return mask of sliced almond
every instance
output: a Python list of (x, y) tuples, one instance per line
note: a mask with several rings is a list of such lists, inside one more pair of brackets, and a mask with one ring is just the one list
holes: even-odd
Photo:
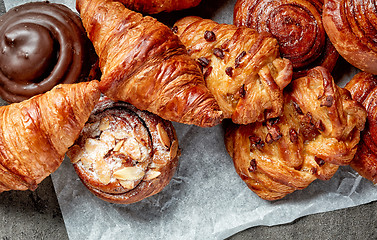
[(151, 180), (159, 176), (160, 174), (161, 176), (161, 172), (153, 170), (149, 170), (146, 174), (146, 175), (144, 179), (145, 180)]
[(123, 144), (124, 144), (124, 140), (122, 140), (118, 142), (115, 146), (113, 150), (115, 152), (119, 151)]
[(108, 131), (103, 131), (101, 135), (100, 136), (100, 141), (101, 141), (113, 146), (115, 143), (115, 138), (112, 132)]
[(111, 171), (108, 165), (102, 158), (98, 158), (95, 163), (95, 167), (94, 169), (97, 175), (100, 182), (106, 185), (110, 183), (111, 177)]
[(114, 131), (113, 134), (115, 138), (119, 140), (124, 139), (130, 137), (130, 135), (125, 131), (121, 131), (117, 130), (119, 131)]
[(135, 186), (135, 181), (131, 181), (119, 180), (119, 182), (123, 188), (128, 189), (133, 189)]
[(103, 158), (107, 152), (111, 149), (111, 145), (104, 142), (96, 139), (88, 138), (85, 143), (84, 148), (85, 146), (85, 150), (88, 155), (88, 157), (94, 159)]
[(131, 158), (135, 160), (137, 160), (141, 159), (141, 151), (139, 145), (139, 143), (133, 138), (129, 138), (125, 140), (119, 152), (123, 153), (127, 155)]
[(75, 145), (71, 147), (67, 153), (67, 155), (70, 159), (72, 164), (73, 163), (77, 163), (82, 157), (84, 153), (83, 149), (79, 146), (77, 145)]
[(109, 128), (110, 126), (110, 117), (105, 117), (101, 119), (100, 124), (98, 128), (99, 128), (99, 130), (103, 131)]
[(178, 152), (178, 141), (176, 140), (174, 140), (170, 149), (170, 159), (173, 159), (177, 156)]
[(92, 169), (93, 167), (93, 163), (95, 162), (91, 159), (86, 157), (83, 157), (79, 160), (81, 160), (81, 162), (86, 169)]
[(171, 143), (170, 140), (170, 139), (167, 133), (162, 125), (162, 123), (158, 123), (157, 126), (157, 130), (159, 137), (159, 138), (161, 142), (165, 147), (169, 148)]
[(120, 180), (125, 180), (134, 181), (142, 178), (145, 174), (143, 170), (136, 167), (125, 167), (115, 171), (113, 174), (114, 177)]

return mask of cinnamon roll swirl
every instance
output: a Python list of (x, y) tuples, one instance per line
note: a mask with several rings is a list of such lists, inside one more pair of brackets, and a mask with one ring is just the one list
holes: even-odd
[(377, 74), (377, 42), (376, 38), (377, 32), (377, 5), (375, 1), (359, 0), (352, 1), (338, 0), (325, 0), (323, 15), (323, 24), (330, 39), (341, 56), (352, 65), (368, 73)]
[(56, 85), (62, 83), (72, 83), (82, 80), (86, 80), (92, 66), (96, 60), (96, 56), (90, 41), (87, 38), (79, 16), (64, 5), (45, 2), (31, 2), (13, 8), (0, 17), (0, 94), (2, 98), (8, 102), (19, 102), (38, 94), (43, 93), (51, 89)]
[(288, 59), (292, 62), (294, 70), (294, 78), (304, 76), (308, 70), (316, 66), (323, 66), (331, 72), (335, 65), (338, 58), (338, 53), (326, 35), (322, 22), (322, 15), (323, 0), (238, 0), (234, 9), (234, 24), (237, 26), (244, 26), (253, 28), (260, 32), (269, 32), (279, 41), (281, 56)]
[(114, 102), (106, 97), (102, 97), (93, 111), (80, 136), (67, 154), (70, 158), (78, 175), (86, 187), (99, 198), (109, 202), (125, 204), (136, 202), (159, 192), (167, 185), (174, 174), (178, 163), (179, 150), (177, 137), (173, 126), (170, 121), (166, 121), (154, 114), (136, 109), (133, 105), (123, 102)]

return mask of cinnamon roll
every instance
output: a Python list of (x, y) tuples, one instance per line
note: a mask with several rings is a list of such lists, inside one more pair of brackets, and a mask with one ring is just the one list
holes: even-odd
[(19, 102), (38, 94), (43, 93), (51, 89), (56, 85), (62, 83), (72, 83), (88, 79), (90, 71), (97, 58), (91, 43), (87, 37), (79, 16), (64, 5), (45, 2), (31, 2), (13, 8), (0, 17), (0, 96), (8, 102)]
[(330, 39), (341, 56), (352, 65), (368, 73), (377, 74), (377, 45), (376, 41), (377, 27), (377, 6), (375, 1), (360, 0), (354, 1), (336, 0), (325, 0), (323, 15), (323, 24)]
[(364, 106), (368, 114), (366, 127), (362, 133), (361, 138), (356, 155), (350, 164), (352, 168), (356, 170), (360, 175), (376, 184), (377, 182), (377, 76), (364, 72), (360, 72), (352, 78), (352, 80), (344, 87), (350, 91), (353, 98)]
[(323, 66), (331, 72), (335, 65), (338, 58), (338, 53), (326, 35), (321, 16), (323, 4), (323, 0), (238, 0), (234, 9), (234, 24), (237, 26), (244, 26), (253, 28), (260, 32), (269, 32), (279, 41), (281, 56), (288, 59), (292, 62), (294, 70), (294, 79), (306, 75), (307, 71), (316, 66)]
[(366, 113), (363, 107), (352, 99), (348, 91), (336, 86), (329, 72), (324, 67), (316, 67), (308, 72), (307, 76), (294, 80), (284, 92), (284, 103), (283, 114), (277, 118), (268, 120), (262, 123), (257, 123), (246, 125), (237, 125), (229, 123), (225, 127), (225, 143), (228, 151), (233, 160), (236, 171), (249, 187), (253, 191), (262, 198), (268, 200), (274, 200), (282, 198), (293, 191), (305, 188), (316, 179), (326, 180), (331, 178), (337, 170), (339, 165), (345, 165), (349, 163), (355, 154), (357, 145), (360, 139), (360, 132), (364, 127)]
[(78, 175), (86, 187), (94, 194), (105, 201), (124, 204), (136, 202), (159, 192), (167, 185), (174, 174), (177, 166), (180, 153), (177, 137), (173, 126), (170, 121), (166, 121), (151, 113), (139, 110), (126, 102), (114, 102), (106, 97), (102, 97), (93, 111), (80, 136), (67, 154), (70, 158)]

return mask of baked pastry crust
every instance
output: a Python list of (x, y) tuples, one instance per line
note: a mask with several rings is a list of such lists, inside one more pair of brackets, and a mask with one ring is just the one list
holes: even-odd
[(59, 85), (44, 94), (38, 95), (22, 102), (0, 107), (0, 113), (1, 117), (0, 124), (0, 191), (36, 189), (37, 185), (60, 166), (69, 147), (73, 144), (80, 133), (91, 112), (100, 96), (100, 92), (98, 89), (98, 80), (84, 83)]
[(292, 65), (289, 60), (280, 58), (278, 42), (270, 34), (264, 33), (260, 34), (254, 30), (244, 27), (238, 27), (227, 24), (219, 24), (211, 20), (198, 17), (190, 16), (177, 21), (173, 26), (173, 30), (179, 37), (188, 49), (190, 56), (195, 59), (202, 68), (207, 86), (216, 99), (225, 118), (231, 118), (233, 122), (240, 124), (246, 124), (279, 116), (282, 112), (283, 98), (283, 90), (290, 82), (292, 78)]
[(323, 66), (331, 72), (335, 66), (339, 55), (330, 41), (327, 36), (322, 21), (322, 16), (323, 0), (237, 0), (234, 10), (234, 24), (237, 26), (245, 26), (255, 29), (259, 32), (269, 32), (279, 41), (281, 56), (288, 59), (292, 62), (294, 71), (293, 78), (305, 76), (308, 70), (317, 66)]
[(77, 0), (77, 6), (82, 18), (83, 24), (94, 47), (99, 57), (99, 62), (102, 73), (100, 84), (100, 90), (114, 101), (124, 101), (130, 103), (139, 109), (152, 112), (167, 120), (188, 124), (193, 124), (203, 127), (209, 127), (219, 124), (223, 117), (216, 101), (205, 85), (202, 73), (194, 60), (190, 58), (184, 46), (168, 27), (151, 17), (144, 17), (140, 14), (127, 9), (121, 3), (107, 0)]
[(144, 13), (151, 14), (156, 14), (162, 12), (169, 12), (186, 9), (194, 7), (198, 5), (202, 1), (200, 0), (118, 0), (122, 3), (128, 8), (132, 10)]
[(376, 21), (376, 3), (373, 1), (360, 0), (356, 1), (334, 0), (325, 0), (323, 15), (323, 20), (324, 26), (329, 37), (335, 47), (341, 56), (352, 65), (366, 72), (377, 74), (377, 45), (375, 39), (377, 22)]
[(293, 191), (305, 188), (316, 179), (326, 180), (331, 178), (337, 170), (339, 165), (347, 165), (352, 159), (356, 151), (357, 145), (360, 139), (360, 132), (364, 127), (366, 113), (363, 107), (352, 99), (348, 91), (336, 86), (329, 72), (324, 67), (317, 67), (308, 72), (308, 76), (294, 80), (287, 88), (284, 93), (285, 101), (283, 113), (280, 117), (263, 122), (246, 125), (236, 125), (231, 123), (225, 126), (225, 143), (228, 151), (233, 160), (236, 171), (252, 191), (262, 198), (268, 200), (274, 200), (282, 198)]
[(377, 124), (377, 114), (377, 76), (364, 72), (360, 72), (354, 76), (350, 82), (344, 87), (351, 92), (352, 97), (363, 105), (368, 113), (366, 127), (362, 133), (361, 138), (356, 155), (350, 164), (352, 168), (356, 170), (360, 175), (376, 184), (377, 182)]
[(80, 136), (67, 154), (70, 158), (78, 175), (86, 187), (99, 198), (109, 202), (124, 204), (134, 203), (159, 192), (169, 183), (175, 172), (180, 154), (177, 137), (173, 126), (170, 122), (146, 111), (140, 111), (130, 104), (123, 102), (113, 102), (108, 97), (103, 97), (93, 111)]
[(2, 52), (0, 56), (0, 94), (2, 99), (10, 103), (23, 101), (31, 97), (48, 91), (58, 84), (70, 84), (76, 82), (93, 80), (91, 71), (97, 61), (97, 57), (91, 43), (87, 37), (79, 16), (66, 6), (60, 4), (45, 2), (30, 2), (13, 8), (0, 17), (0, 48)]

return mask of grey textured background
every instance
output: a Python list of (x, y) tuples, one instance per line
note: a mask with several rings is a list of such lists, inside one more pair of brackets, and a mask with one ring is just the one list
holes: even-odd
[[(43, 181), (35, 192), (27, 191), (15, 191), (5, 192), (0, 194), (0, 240), (27, 239), (56, 239), (63, 240), (68, 238), (59, 206), (50, 177)], [(288, 224), (270, 227), (263, 226), (251, 228), (237, 234), (229, 238), (233, 240), (246, 239), (355, 239), (377, 239), (377, 202), (373, 202), (368, 204), (356, 207), (331, 212), (312, 215), (300, 218)], [(2, 14), (5, 10), (3, 0), (0, 0), (0, 11)]]

